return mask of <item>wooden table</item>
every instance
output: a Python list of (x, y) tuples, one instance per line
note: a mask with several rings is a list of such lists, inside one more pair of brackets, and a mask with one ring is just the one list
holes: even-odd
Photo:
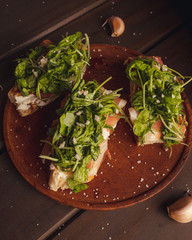
[[(0, 18), (1, 22), (0, 41), (0, 117), (0, 200), (0, 238), (6, 240), (46, 239), (91, 240), (105, 239), (128, 240), (161, 240), (171, 240), (191, 239), (192, 233), (191, 223), (185, 224), (176, 223), (167, 216), (166, 205), (182, 196), (185, 191), (192, 189), (192, 155), (190, 154), (188, 160), (179, 175), (162, 191), (153, 197), (143, 202), (127, 208), (109, 211), (86, 211), (62, 205), (55, 201), (41, 194), (25, 181), (13, 165), (3, 142), (2, 125), (2, 118), (8, 90), (12, 87), (14, 80), (13, 73), (15, 64), (14, 60), (28, 49), (39, 43), (43, 39), (48, 38), (55, 42), (59, 41), (66, 32), (71, 34), (77, 31), (86, 32), (90, 37), (91, 43), (107, 43), (127, 47), (149, 55), (162, 56), (164, 63), (186, 75), (192, 75), (192, 21), (189, 1), (171, 1), (163, 0), (159, 1), (147, 0), (117, 0), (113, 1), (101, 0), (78, 0), (64, 1), (60, 0), (28, 1), (24, 0), (16, 1), (11, 0), (2, 2)], [(103, 29), (101, 26), (106, 19), (113, 15), (119, 16), (124, 19), (126, 28), (124, 34), (118, 38), (111, 38), (109, 28)], [(186, 88), (186, 92), (192, 104), (192, 84)]]

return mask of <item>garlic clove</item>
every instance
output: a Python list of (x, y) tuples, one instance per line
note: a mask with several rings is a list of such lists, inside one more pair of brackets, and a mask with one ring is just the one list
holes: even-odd
[(104, 23), (102, 26), (102, 27), (105, 26), (106, 23), (110, 23), (109, 24), (112, 30), (112, 32), (111, 36), (114, 37), (118, 37), (123, 34), (125, 30), (125, 26), (124, 22), (121, 18), (116, 16), (111, 16), (113, 17), (108, 18)]
[(188, 194), (187, 195), (179, 199), (174, 203), (171, 205), (167, 207), (168, 214), (171, 218), (180, 223), (187, 223), (192, 221), (192, 196)]
[(48, 39), (45, 40), (40, 43), (40, 46), (44, 47), (48, 47), (49, 45), (54, 44)]

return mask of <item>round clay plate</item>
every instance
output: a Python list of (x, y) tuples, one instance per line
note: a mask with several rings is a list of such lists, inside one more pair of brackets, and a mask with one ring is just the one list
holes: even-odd
[[(144, 146), (136, 146), (132, 132), (128, 124), (122, 118), (119, 122), (114, 133), (110, 136), (109, 145), (109, 150), (111, 154), (111, 160), (106, 156), (104, 161), (98, 172), (97, 176), (88, 184), (89, 188), (77, 194), (75, 194), (68, 190), (54, 192), (48, 189), (49, 170), (47, 166), (42, 163), (39, 157), (43, 146), (40, 140), (45, 139), (47, 131), (56, 115), (55, 111), (59, 106), (61, 98), (48, 106), (41, 109), (30, 116), (24, 117), (20, 117), (13, 104), (8, 100), (5, 108), (4, 119), (4, 137), (8, 152), (14, 164), (23, 177), (34, 187), (44, 194), (63, 204), (78, 208), (87, 209), (109, 210), (118, 208), (127, 207), (147, 199), (160, 191), (172, 181), (180, 171), (184, 164), (190, 151), (192, 137), (191, 118), (192, 115), (190, 105), (186, 97), (184, 95), (184, 105), (187, 117), (188, 125), (185, 141), (189, 146), (185, 146), (181, 144), (174, 146), (171, 158), (169, 158), (170, 150), (164, 151), (162, 144), (156, 144)], [(126, 78), (124, 61), (129, 57), (136, 57), (142, 55), (130, 49), (117, 46), (109, 45), (91, 45), (91, 59), (90, 66), (87, 70), (84, 76), (84, 80), (91, 80), (95, 79), (100, 83), (112, 75), (112, 80), (104, 87), (107, 89), (114, 89), (123, 88), (121, 97), (129, 101), (129, 80)], [(127, 113), (128, 103), (125, 113)]]

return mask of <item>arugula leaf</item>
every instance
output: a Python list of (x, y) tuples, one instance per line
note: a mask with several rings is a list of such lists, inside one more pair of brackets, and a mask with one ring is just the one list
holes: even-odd
[(147, 132), (149, 132), (156, 119), (152, 116), (151, 112), (147, 109), (145, 109), (141, 111), (138, 116), (136, 120), (135, 121), (133, 128), (133, 130), (135, 134), (136, 135), (143, 138)]
[(83, 183), (87, 181), (88, 179), (88, 171), (89, 171), (86, 167), (80, 166), (82, 167), (78, 167), (75, 172), (73, 178), (74, 176), (74, 180), (80, 183)]
[(76, 118), (74, 114), (72, 113), (67, 112), (65, 118), (64, 117), (63, 122), (67, 127), (71, 127), (74, 123), (75, 119)]
[(77, 193), (88, 188), (88, 185), (81, 183), (80, 183), (76, 181), (72, 178), (68, 178), (67, 182), (70, 189), (75, 193)]

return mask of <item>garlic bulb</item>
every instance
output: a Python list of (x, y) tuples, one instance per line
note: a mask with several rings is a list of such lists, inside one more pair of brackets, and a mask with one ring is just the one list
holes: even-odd
[(118, 37), (123, 34), (123, 33), (125, 30), (125, 26), (124, 22), (121, 18), (116, 16), (111, 16), (113, 17), (108, 18), (102, 26), (103, 27), (104, 27), (106, 23), (110, 23), (109, 24), (112, 30), (112, 32), (111, 36), (114, 37)]
[(192, 221), (192, 197), (191, 195), (187, 193), (187, 195), (181, 198), (171, 205), (167, 207), (168, 214), (171, 218), (180, 223), (187, 223), (191, 221)]

